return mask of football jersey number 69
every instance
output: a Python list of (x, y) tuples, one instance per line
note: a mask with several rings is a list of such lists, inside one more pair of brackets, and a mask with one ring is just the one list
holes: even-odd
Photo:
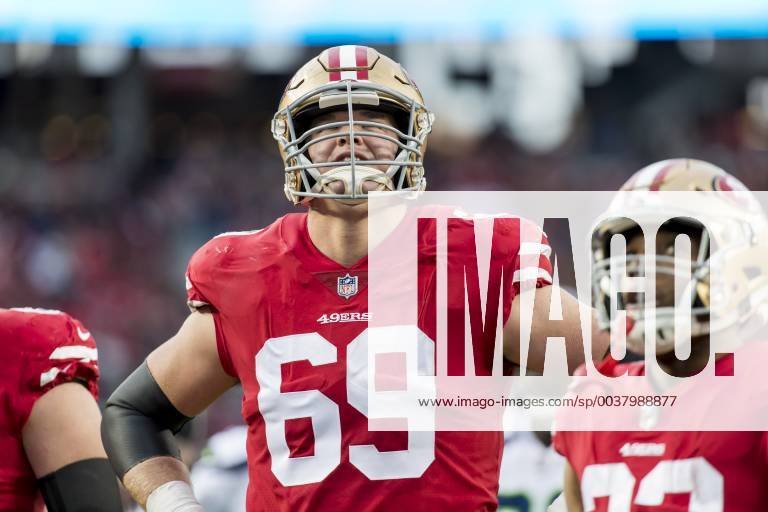
[[(337, 347), (316, 332), (268, 339), (256, 356), (256, 375), (260, 388), (258, 395), (259, 408), (265, 422), (266, 438), (272, 462), (271, 467), (273, 473), (284, 487), (320, 482), (340, 464), (342, 447), (339, 406), (319, 390), (312, 390), (281, 393), (281, 364), (307, 360), (314, 366), (335, 363), (337, 359)], [(408, 348), (415, 348), (418, 353), (408, 355), (434, 366), (434, 343), (416, 326), (392, 326), (366, 329), (346, 346), (347, 360), (346, 384), (349, 403), (363, 415), (368, 416), (367, 392), (368, 388), (368, 374), (369, 330), (378, 339), (387, 340), (387, 352), (413, 352)], [(419, 478), (433, 461), (435, 456), (435, 431), (408, 432), (408, 448), (404, 450), (380, 452), (374, 445), (353, 445), (349, 447), (349, 461), (371, 480)], [(285, 422), (290, 419), (311, 417), (315, 440), (314, 455), (301, 457), (289, 457), (290, 451), (285, 436)], [(404, 345), (415, 338), (416, 348)]]

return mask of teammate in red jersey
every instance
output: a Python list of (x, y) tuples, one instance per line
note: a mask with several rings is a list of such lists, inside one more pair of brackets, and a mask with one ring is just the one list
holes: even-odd
[(97, 404), (98, 380), (97, 350), (92, 337), (79, 322), (60, 311), (26, 309), (0, 309), (0, 358), (3, 362), (3, 370), (0, 374), (0, 455), (0, 510), (18, 512), (42, 511), (45, 503), (49, 512), (88, 510), (113, 512), (121, 510), (118, 488), (99, 438), (100, 412)]
[[(734, 178), (717, 167), (701, 161), (680, 159), (660, 162), (643, 169), (627, 182), (622, 191), (697, 191), (707, 193), (705, 211), (698, 205), (678, 205), (673, 213), (679, 219), (662, 224), (656, 238), (656, 350), (659, 366), (668, 376), (687, 377), (698, 374), (710, 360), (710, 333), (750, 321), (749, 316), (757, 310), (766, 277), (764, 254), (768, 224), (757, 204), (744, 195), (728, 197), (730, 190), (747, 190)], [(768, 433), (759, 431), (663, 431), (664, 407), (643, 407), (633, 413), (636, 431), (556, 431), (553, 446), (567, 458), (564, 491), (569, 511), (654, 512), (710, 511), (749, 512), (768, 509)], [(594, 237), (595, 284), (609, 277), (610, 240), (614, 234), (626, 236), (627, 274), (642, 275), (646, 241), (639, 227), (626, 217), (642, 219), (650, 210), (626, 200), (612, 212), (617, 216)], [(674, 253), (676, 236), (685, 233), (691, 239), (692, 273), (691, 353), (682, 361), (674, 354), (675, 286)], [(686, 413), (691, 424), (706, 421), (719, 414), (745, 414), (748, 405), (728, 406), (736, 392), (713, 385), (694, 393), (683, 394), (681, 399), (698, 398), (696, 407)], [(609, 357), (597, 367), (605, 376), (645, 375), (648, 369), (647, 395), (676, 392), (667, 376), (642, 362), (618, 363)], [(640, 358), (645, 354), (644, 309), (640, 294), (624, 294), (623, 303), (628, 319), (627, 349)], [(733, 272), (719, 310), (738, 311), (740, 316), (717, 316), (711, 309), (708, 264), (713, 255), (730, 259), (724, 269)], [(737, 354), (743, 363), (740, 369), (749, 372), (760, 362), (760, 344), (745, 345)], [(597, 285), (594, 299), (601, 309), (604, 329), (609, 326), (608, 315), (610, 301), (608, 280)], [(715, 375), (734, 375), (734, 353), (715, 357)], [(691, 219), (712, 219), (707, 228)], [(620, 384), (609, 393), (615, 397), (623, 392)], [(576, 411), (563, 411), (558, 423)], [(593, 381), (585, 381), (579, 389), (583, 391)]]
[[(188, 302), (193, 311), (177, 334), (154, 352), (108, 401), (102, 432), (114, 468), (136, 500), (152, 511), (200, 511), (189, 485), (185, 466), (177, 459), (170, 435), (238, 381), (243, 386), (242, 414), (248, 426), (247, 450), (250, 478), (247, 499), (247, 511), (394, 510), (496, 510), (502, 432), (370, 432), (366, 416), (368, 317), (367, 273), (368, 215), (366, 193), (373, 190), (423, 190), (426, 184), (421, 160), (434, 117), (425, 109), (420, 92), (401, 66), (370, 47), (344, 46), (328, 49), (302, 67), (288, 85), (272, 127), (286, 165), (285, 193), (293, 203), (307, 206), (308, 212), (286, 215), (260, 231), (220, 234), (193, 255), (187, 273)], [(530, 245), (540, 251), (536, 268), (519, 267), (520, 242), (517, 232), (498, 241), (516, 281), (503, 301), (505, 319), (518, 306), (516, 285), (526, 279), (536, 286), (536, 304), (549, 305), (551, 274), (546, 241)], [(542, 368), (545, 336), (536, 327), (536, 318), (548, 318), (548, 307), (535, 308), (529, 366)], [(562, 294), (563, 316), (576, 319), (564, 329), (567, 336), (580, 331), (575, 298)], [(430, 316), (429, 307), (421, 308), (418, 323), (425, 335), (420, 342), (430, 347), (436, 333), (423, 319)], [(506, 355), (515, 361), (517, 344), (508, 344)], [(469, 236), (471, 224), (461, 228)], [(596, 342), (595, 352), (605, 352)]]

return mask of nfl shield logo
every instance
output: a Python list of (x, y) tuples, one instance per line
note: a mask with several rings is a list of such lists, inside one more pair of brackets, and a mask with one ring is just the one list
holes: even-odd
[(345, 276), (337, 278), (337, 291), (338, 295), (347, 299), (354, 295), (358, 292), (358, 276), (351, 276), (348, 272)]

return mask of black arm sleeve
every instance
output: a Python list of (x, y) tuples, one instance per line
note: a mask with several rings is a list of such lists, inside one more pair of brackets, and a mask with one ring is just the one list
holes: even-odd
[(126, 472), (140, 462), (158, 456), (169, 456), (181, 458), (173, 436), (191, 419), (177, 410), (163, 392), (148, 369), (147, 363), (143, 362), (118, 388), (107, 401), (102, 420), (101, 433), (104, 446), (115, 473), (122, 480)]
[(113, 472), (107, 460), (102, 458), (95, 458), (75, 462), (43, 477), (38, 480), (39, 487), (47, 508), (48, 512), (123, 512), (117, 482)]

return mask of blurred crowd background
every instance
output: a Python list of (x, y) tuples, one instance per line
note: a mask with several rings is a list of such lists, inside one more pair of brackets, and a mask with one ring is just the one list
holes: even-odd
[[(245, 48), (205, 48), (187, 49), (7, 42), (0, 45), (0, 289), (3, 306), (32, 306), (62, 309), (83, 320), (99, 342), (103, 398), (155, 347), (173, 334), (186, 316), (184, 270), (193, 251), (218, 232), (259, 228), (295, 208), (284, 198), (282, 166), (268, 127), (280, 96), (293, 70), (323, 49), (312, 45), (268, 45)], [(437, 118), (425, 163), (431, 190), (614, 190), (643, 165), (665, 158), (686, 156), (706, 159), (732, 172), (754, 190), (768, 190), (768, 39), (697, 39), (640, 41), (620, 38), (592, 39), (541, 37), (375, 45), (379, 50), (402, 62), (421, 89)], [(238, 420), (239, 400), (236, 395), (215, 406), (203, 429), (212, 432)]]

